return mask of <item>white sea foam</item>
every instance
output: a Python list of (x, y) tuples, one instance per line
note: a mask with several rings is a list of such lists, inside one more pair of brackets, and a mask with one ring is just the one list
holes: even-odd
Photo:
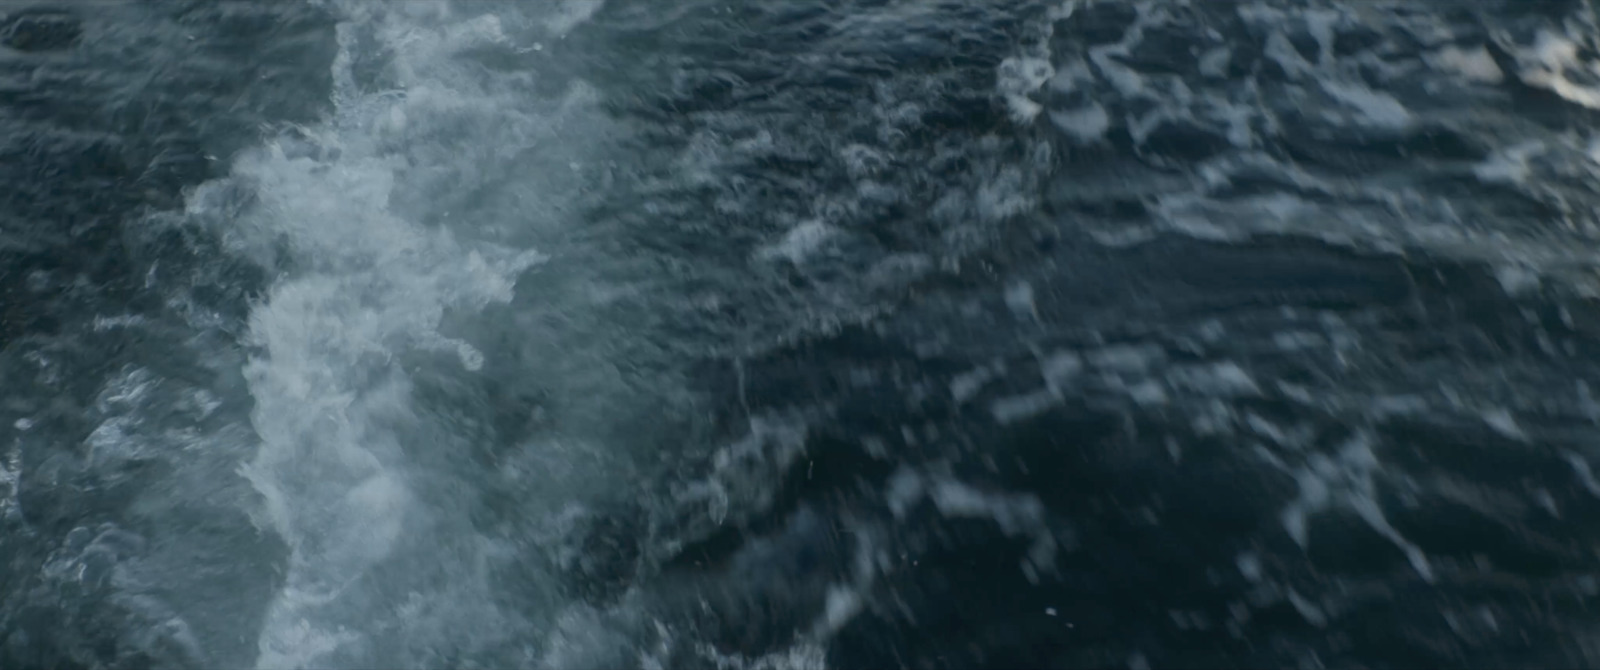
[(978, 368), (958, 375), (951, 379), (949, 386), (952, 398), (958, 403), (963, 403), (975, 397), (983, 387), (1005, 374), (1005, 367), (1000, 361), (995, 364)]
[(998, 68), (997, 87), (999, 92), (1004, 98), (1015, 121), (1019, 123), (1030, 123), (1043, 109), (1041, 105), (1027, 97), (1038, 90), (1056, 74), (1053, 67), (1047, 60), (1039, 58), (1014, 57), (1005, 59)]
[(1005, 425), (1045, 413), (1063, 401), (1062, 397), (1055, 391), (1047, 388), (1029, 393), (1005, 397), (997, 399), (990, 404), (990, 412), (996, 422)]
[(1065, 132), (1075, 141), (1080, 144), (1089, 144), (1102, 139), (1111, 126), (1111, 120), (1104, 108), (1096, 103), (1090, 102), (1084, 107), (1070, 110), (1049, 112), (1050, 121), (1059, 129)]
[[(237, 160), (231, 179), (201, 187), (189, 203), (192, 213), (228, 199), (211, 197), (220, 189), (252, 188), (258, 204), (242, 216), (224, 217), (223, 241), (235, 252), (280, 274), (251, 314), (248, 342), (255, 350), (244, 372), (256, 404), (251, 419), (261, 443), (255, 457), (240, 469), (266, 501), (256, 517), (288, 542), (291, 552), (282, 588), (271, 604), (258, 642), (261, 668), (334, 667), (388, 662), (427, 663), (430, 659), (376, 647), (375, 633), (421, 648), (443, 639), (457, 648), (493, 636), (507, 615), (496, 610), (483, 566), (493, 549), (450, 511), (419, 501), (419, 473), (404, 451), (405, 434), (418, 420), (402, 358), (433, 350), (455, 357), (467, 371), (484, 366), (484, 355), (467, 342), (442, 333), (448, 316), (511, 300), (517, 277), (541, 260), (535, 252), (475, 243), (460, 234), (497, 223), (462, 219), (455, 230), (428, 226), (403, 204), (420, 193), (486, 179), (485, 166), (530, 146), (548, 121), (520, 108), (506, 86), (454, 58), (461, 51), (510, 41), (497, 17), (446, 3), (347, 2), (338, 7), (346, 19), (339, 27), (341, 51), (335, 63), (336, 111), (329, 123), (300, 133), (333, 151), (301, 151), (286, 143), (272, 143)], [(371, 93), (358, 88), (351, 70), (360, 31), (372, 32), (394, 55), (391, 67), (404, 90)], [(376, 572), (408, 544), (426, 544), (444, 579), (394, 570)], [(551, 27), (564, 31), (593, 13), (600, 2), (569, 3)]]
[(1333, 458), (1320, 454), (1313, 454), (1304, 465), (1291, 468), (1274, 459), (1268, 461), (1292, 474), (1299, 484), (1299, 496), (1282, 510), (1281, 520), (1288, 535), (1300, 546), (1307, 547), (1311, 541), (1309, 523), (1310, 517), (1333, 508), (1340, 508), (1354, 513), (1374, 531), (1400, 549), (1419, 576), (1431, 583), (1435, 578), (1433, 567), (1425, 553), (1400, 533), (1389, 521), (1378, 500), (1376, 481), (1381, 464), (1373, 450), (1370, 436), (1358, 434), (1344, 444)]
[(558, 6), (554, 14), (548, 18), (544, 22), (548, 29), (557, 34), (564, 35), (580, 24), (590, 20), (604, 5), (604, 0), (563, 0)]
[(764, 260), (784, 259), (797, 265), (821, 249), (839, 234), (839, 230), (819, 220), (810, 220), (797, 225), (786, 233), (778, 240), (758, 250), (756, 256)]
[(1325, 79), (1320, 82), (1323, 90), (1336, 99), (1357, 110), (1365, 124), (1390, 128), (1404, 128), (1412, 122), (1412, 117), (1409, 111), (1393, 96), (1375, 91), (1364, 85), (1346, 81), (1334, 81)]
[(1600, 109), (1600, 87), (1586, 85), (1573, 81), (1569, 73), (1586, 69), (1595, 69), (1594, 63), (1584, 63), (1580, 55), (1581, 50), (1578, 39), (1549, 30), (1542, 30), (1533, 45), (1513, 51), (1522, 69), (1518, 75), (1525, 83), (1546, 89), (1571, 102), (1592, 109)]
[(1503, 82), (1505, 74), (1484, 46), (1479, 46), (1474, 49), (1463, 49), (1452, 46), (1425, 55), (1425, 59), (1431, 66), (1453, 72), (1469, 80), (1486, 84), (1498, 84)]

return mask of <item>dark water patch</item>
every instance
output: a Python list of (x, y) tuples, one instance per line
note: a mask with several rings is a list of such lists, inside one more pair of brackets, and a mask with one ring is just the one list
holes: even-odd
[(848, 559), (854, 543), (834, 518), (806, 505), (777, 517), (770, 532), (753, 537), (718, 563), (677, 565), (663, 575), (662, 587), (650, 596), (656, 607), (720, 653), (753, 657), (779, 651), (806, 633), (825, 606), (828, 587), (849, 578)]
[(18, 51), (29, 52), (56, 51), (69, 48), (76, 44), (83, 34), (81, 20), (71, 12), (40, 7), (27, 9), (11, 13), (0, 18), (0, 44)]
[(1127, 621), (1092, 605), (1086, 598), (1065, 599), (1059, 590), (1030, 583), (1014, 569), (1026, 549), (1026, 543), (996, 537), (986, 530), (967, 528), (973, 522), (949, 521), (942, 539), (917, 554), (915, 564), (903, 564), (881, 587), (892, 599), (881, 614), (863, 614), (830, 644), (830, 665), (849, 667), (1003, 668), (1052, 666), (1059, 655), (1083, 646), (1088, 640), (1128, 636)]
[(894, 462), (874, 457), (862, 450), (858, 440), (823, 437), (807, 441), (805, 454), (775, 482), (773, 499), (759, 517), (748, 521), (736, 520), (709, 536), (691, 543), (676, 551), (660, 568), (668, 574), (684, 570), (705, 571), (725, 569), (737, 560), (744, 546), (769, 534), (783, 530), (779, 525), (795, 514), (816, 514), (809, 507), (820, 504), (831, 506), (879, 491), (894, 467)]
[[(623, 92), (611, 104), (620, 115), (640, 122), (642, 174), (660, 175), (632, 195), (626, 183), (596, 217), (620, 223), (607, 244), (621, 249), (621, 255), (700, 259), (673, 278), (686, 293), (717, 296), (718, 310), (667, 315), (668, 339), (736, 350), (786, 337), (797, 324), (778, 314), (816, 310), (815, 327), (852, 320), (899, 281), (888, 271), (867, 282), (887, 255), (967, 252), (985, 234), (983, 220), (1004, 215), (982, 211), (988, 193), (1027, 187), (1025, 174), (1007, 174), (1004, 166), (1028, 155), (1026, 144), (1009, 138), (1004, 107), (995, 97), (995, 68), (1013, 44), (1034, 29), (1026, 20), (1044, 9), (1032, 1), (979, 6), (800, 2), (735, 8), (731, 13), (686, 7), (672, 13), (629, 3), (608, 3), (574, 39), (664, 51), (648, 55), (652, 67), (583, 72), (583, 76)], [(787, 232), (814, 220), (839, 233), (822, 253), (794, 260), (762, 260), (762, 249), (779, 244)], [(679, 179), (687, 164), (701, 177)]]
[(1488, 158), (1489, 149), (1484, 143), (1458, 130), (1447, 127), (1434, 127), (1398, 134), (1375, 133), (1339, 136), (1330, 134), (1290, 133), (1284, 135), (1280, 141), (1288, 156), (1297, 162), (1318, 169), (1358, 173), (1379, 170), (1411, 170), (1420, 168), (1419, 163), (1476, 163)]
[(1258, 238), (1249, 247), (1226, 244), (1198, 244), (1173, 240), (1146, 245), (1128, 255), (1138, 258), (1150, 276), (1172, 282), (1174, 290), (1186, 289), (1194, 299), (1207, 302), (1224, 300), (1229, 296), (1256, 296), (1265, 301), (1282, 303), (1297, 302), (1303, 296), (1310, 306), (1354, 308), (1406, 302), (1412, 292), (1412, 282), (1406, 269), (1396, 259), (1380, 256), (1368, 256), (1286, 238)]
[[(1138, 236), (1163, 197), (1198, 193), (1230, 200), (1285, 194), (1318, 212), (1378, 211), (1404, 197), (1448, 197), (1470, 226), (1551, 226), (1571, 212), (1539, 195), (1475, 187), (1466, 175), (1515, 133), (1483, 132), (1445, 107), (1481, 93), (1486, 105), (1502, 105), (1501, 92), (1411, 90), (1427, 72), (1398, 67), (1450, 43), (1473, 49), (1490, 29), (1482, 16), (1417, 5), (1340, 14), (1328, 62), (1309, 7), (1278, 4), (1289, 24), (1222, 4), (1147, 11), (1133, 51), (1086, 67), (1092, 91), (1039, 93), (1047, 109), (1075, 109), (1092, 99), (1114, 120), (1102, 141), (1086, 147), (1046, 126), (1017, 122), (994, 94), (993, 57), (976, 53), (1010, 38), (1009, 56), (1032, 55), (1033, 32), (1012, 30), (980, 7), (966, 10), (976, 28), (922, 41), (922, 18), (962, 15), (944, 5), (905, 18), (897, 36), (875, 29), (877, 4), (817, 4), (791, 15), (743, 10), (747, 23), (683, 20), (744, 50), (741, 64), (720, 44), (631, 112), (699, 173), (691, 187), (645, 195), (646, 207), (675, 219), (629, 242), (663, 254), (710, 253), (732, 269), (685, 282), (720, 298), (715, 323), (693, 322), (698, 336), (741, 340), (696, 374), (731, 441), (757, 416), (806, 415), (806, 454), (750, 476), (782, 491), (727, 530), (707, 533), (674, 565), (711, 589), (734, 588), (736, 557), (788, 536), (796, 511), (875, 525), (886, 559), (860, 613), (832, 638), (829, 662), (840, 667), (1383, 667), (1588, 658), (1538, 627), (1542, 606), (1517, 602), (1517, 592), (1552, 592), (1568, 579), (1586, 508), (1576, 467), (1546, 447), (1588, 430), (1573, 423), (1577, 398), (1529, 397), (1518, 389), (1568, 387), (1595, 372), (1580, 357), (1592, 338), (1578, 300), (1555, 289), (1509, 293), (1493, 267), (1417, 247), (1391, 254), (1279, 235), (1249, 235), (1253, 224), (1212, 217), (1228, 241), (1159, 236), (1112, 249), (1086, 240), (1085, 229)], [(1048, 56), (1060, 73), (1096, 47), (1125, 39), (1145, 9), (1107, 1), (1085, 4), (1053, 26)], [(1303, 108), (1320, 81), (1357, 81), (1404, 104), (1412, 124), (1400, 130), (1363, 127), (1349, 112)], [(925, 271), (858, 313), (862, 260), (893, 253), (925, 255)], [(750, 40), (766, 20), (774, 34), (838, 46), (780, 67), (799, 48)], [(1284, 71), (1266, 51), (1280, 32), (1311, 69)], [(770, 250), (809, 231), (831, 240), (773, 264)], [(728, 634), (725, 649), (758, 654), (784, 636)], [(1136, 138), (1120, 119), (1177, 117)], [(1236, 180), (1195, 169), (1260, 160)], [(1032, 561), (1041, 536), (1059, 543), (1048, 571)], [(1118, 86), (1112, 64), (1136, 70), (1144, 87)], [(772, 599), (815, 613), (816, 592)], [(767, 328), (774, 313), (808, 322), (802, 329)], [(842, 554), (811, 556), (833, 572), (844, 573)], [(1038, 509), (1037, 525), (1018, 530), (1019, 509)], [(608, 6), (596, 34), (629, 12)], [(1540, 489), (1568, 517), (1541, 512)], [(881, 208), (859, 194), (892, 191)], [(783, 588), (822, 588), (803, 579)]]
[(1144, 136), (1137, 153), (1170, 164), (1185, 164), (1203, 161), (1218, 155), (1232, 147), (1232, 143), (1222, 132), (1192, 122), (1175, 120), (1162, 123)]
[[(1537, 648), (1554, 633), (1520, 634), (1545, 614), (1512, 593), (1560, 588), (1580, 561), (1572, 535), (1588, 501), (1563, 457), (1483, 428), (1467, 409), (1445, 423), (1394, 419), (1370, 425), (1363, 404), (1401, 384), (1419, 394), (1449, 383), (1461, 393), (1498, 393), (1472, 366), (1510, 364), (1547, 380), (1557, 369), (1521, 343), (1537, 340), (1537, 325), (1520, 316), (1528, 304), (1503, 294), (1491, 269), (1480, 264), (1366, 253), (1287, 238), (1264, 238), (1245, 246), (1172, 238), (1114, 251), (1058, 242), (1042, 266), (1012, 259), (1008, 268), (1026, 278), (1037, 318), (1014, 318), (1003, 294), (1021, 277), (982, 275), (931, 283), (890, 317), (747, 357), (740, 408), (833, 406), (817, 429), (818, 469), (849, 463), (835, 476), (806, 478), (804, 457), (786, 470), (782, 510), (807, 506), (835, 518), (879, 518), (891, 528), (882, 549), (896, 561), (879, 576), (866, 608), (831, 640), (828, 658), (840, 667), (1100, 667), (1139, 658), (1153, 665), (1282, 665), (1316, 657), (1337, 665), (1459, 664), (1479, 654), (1525, 665), (1574, 653), (1568, 646)], [(1361, 513), (1351, 492), (1335, 488), (1328, 508), (1308, 513), (1305, 549), (1284, 530), (1284, 514), (1302, 495), (1307, 453), (1332, 457), (1363, 432), (1375, 439), (1372, 504), (1431, 562), (1434, 584), (1418, 574), (1411, 555)], [(928, 472), (999, 500), (1036, 500), (1057, 550), (1048, 569), (1028, 572), (1037, 536), (1003, 527), (1004, 513), (943, 514), (925, 501), (893, 514), (893, 483), (903, 471)], [(1230, 396), (1175, 384), (1172, 370), (1223, 360), (1250, 375), (1259, 395)], [(1094, 352), (1123, 345), (1160, 351), (1146, 372), (1097, 372)], [(713, 543), (722, 557), (779, 530), (787, 512), (758, 516)], [(1280, 348), (1274, 334), (1310, 328), (1330, 338), (1345, 329), (1363, 345), (1334, 355), (1326, 339), (1297, 352)], [(1046, 390), (1053, 382), (1058, 396), (1020, 419), (996, 420), (990, 403)], [(1149, 405), (1131, 401), (1103, 377), (1163, 382), (1169, 400)], [(1501, 633), (1458, 633), (1474, 607), (1492, 607)], [(1354, 406), (1280, 392), (1278, 381), (1351, 396)], [(1498, 346), (1429, 348), (1415, 344), (1439, 337), (1484, 338)], [(1181, 344), (1189, 327), (1207, 319), (1218, 323), (1216, 339)], [(1540, 512), (1527, 487), (1547, 487), (1565, 517)], [(1044, 374), (1044, 362), (1062, 351), (1077, 351), (1082, 365)], [(1549, 418), (1518, 416), (1530, 435)], [(1224, 411), (1221, 427), (1204, 429), (1200, 418)], [(1535, 312), (1558, 312), (1556, 304), (1535, 301)]]
[(640, 578), (643, 541), (648, 537), (648, 521), (641, 510), (631, 507), (592, 516), (579, 533), (579, 539), (563, 562), (558, 562), (565, 587), (578, 597), (589, 602), (601, 604), (615, 602)]

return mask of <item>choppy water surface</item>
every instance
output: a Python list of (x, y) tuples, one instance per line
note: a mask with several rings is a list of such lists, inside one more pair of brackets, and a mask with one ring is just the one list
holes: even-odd
[(0, 23), (0, 668), (744, 668), (1573, 667), (1600, 664), (1600, 401), (1600, 29), (1589, 1), (842, 0), (32, 1), (4, 0)]

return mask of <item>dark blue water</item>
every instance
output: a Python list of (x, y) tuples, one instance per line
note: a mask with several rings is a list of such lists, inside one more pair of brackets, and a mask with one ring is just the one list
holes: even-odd
[(1576, 667), (1600, 664), (1599, 460), (1600, 290), (1600, 35), (1592, 2), (1117, 1), (361, 1), (0, 2), (0, 668), (819, 668)]

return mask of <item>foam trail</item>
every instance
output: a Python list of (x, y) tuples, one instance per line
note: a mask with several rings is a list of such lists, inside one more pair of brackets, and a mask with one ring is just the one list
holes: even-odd
[(252, 420), (263, 445), (243, 472), (267, 499), (270, 524), (288, 540), (293, 550), (287, 584), (274, 605), (261, 641), (261, 667), (306, 667), (346, 642), (349, 634), (315, 637), (323, 618), (339, 620), (349, 613), (339, 606), (340, 594), (393, 549), (413, 505), (402, 474), (394, 464), (400, 454), (394, 430), (408, 415), (408, 387), (393, 357), (411, 347), (454, 348), (470, 369), (482, 363), (470, 346), (441, 337), (436, 331), (446, 306), (472, 308), (510, 298), (512, 276), (531, 262), (527, 256), (493, 262), (385, 211), (388, 181), (383, 163), (369, 160), (337, 165), (319, 181), (309, 166), (273, 158), (261, 176), (286, 177), (285, 183), (266, 186), (263, 193), (284, 195), (279, 215), (327, 222), (315, 253), (333, 261), (332, 267), (278, 283), (251, 317), (251, 339), (264, 352), (249, 363), (245, 372), (257, 404)]
[[(397, 361), (403, 353), (436, 349), (456, 354), (468, 370), (483, 365), (480, 352), (438, 332), (446, 311), (469, 311), (510, 300), (516, 276), (538, 261), (537, 254), (468, 245), (446, 231), (423, 226), (390, 204), (401, 179), (408, 174), (455, 170), (472, 156), (437, 150), (433, 166), (400, 154), (421, 125), (459, 122), (463, 117), (493, 115), (497, 102), (485, 85), (440, 70), (455, 50), (506, 39), (490, 14), (456, 21), (445, 3), (379, 3), (341, 7), (349, 17), (339, 28), (341, 53), (335, 63), (337, 112), (327, 126), (306, 131), (329, 151), (287, 151), (276, 143), (238, 161), (231, 180), (202, 187), (190, 207), (204, 207), (210, 190), (253, 184), (259, 206), (231, 223), (224, 235), (235, 251), (288, 270), (252, 311), (249, 343), (258, 349), (244, 371), (256, 403), (252, 420), (261, 442), (257, 456), (240, 470), (265, 498), (264, 520), (292, 549), (283, 587), (271, 605), (258, 644), (258, 668), (359, 666), (380, 659), (370, 632), (383, 627), (392, 638), (447, 624), (417, 620), (462, 618), (456, 627), (489, 624), (495, 618), (482, 574), (458, 576), (459, 584), (441, 587), (420, 577), (373, 572), (418, 533), (440, 533), (452, 523), (421, 503), (400, 447), (400, 434), (413, 416), (408, 377)], [(359, 30), (370, 30), (398, 54), (394, 65), (405, 91), (362, 94), (354, 85), (350, 67)], [(385, 606), (420, 597), (474, 610), (478, 619)], [(471, 550), (457, 550), (440, 561), (472, 573)], [(526, 128), (507, 120), (493, 132), (515, 133)]]

